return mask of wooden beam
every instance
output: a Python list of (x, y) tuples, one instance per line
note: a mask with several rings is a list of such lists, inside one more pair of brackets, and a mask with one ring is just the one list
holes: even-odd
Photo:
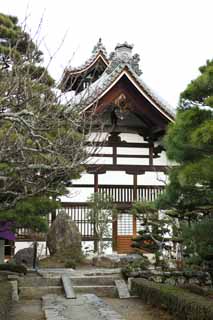
[(140, 174), (140, 172), (163, 172), (167, 172), (169, 168), (168, 166), (156, 165), (114, 165), (106, 164), (92, 165), (86, 164), (85, 167), (87, 172), (92, 173), (97, 173), (105, 171), (122, 171), (131, 172), (136, 174)]
[[(99, 183), (98, 188), (113, 188), (111, 189), (116, 188), (133, 188), (133, 185), (124, 185), (118, 184), (114, 185), (108, 184), (100, 184)], [(72, 183), (71, 188), (73, 187), (86, 188), (91, 188), (95, 186), (92, 184), (73, 184)], [(151, 188), (162, 189), (164, 188), (164, 186), (154, 185), (138, 185), (137, 187)], [(65, 201), (64, 205), (66, 203)], [(81, 205), (83, 203), (82, 201)], [(72, 203), (74, 203), (73, 201)]]
[[(116, 151), (112, 154), (108, 154), (98, 153), (97, 154), (95, 153), (90, 156), (93, 157), (102, 157), (113, 158), (113, 164), (116, 164), (116, 157), (119, 158), (147, 158), (149, 159), (151, 157), (148, 155), (136, 155), (132, 154), (134, 155), (124, 154), (117, 154)], [(116, 150), (116, 147), (113, 147), (113, 149), (115, 148)]]
[(129, 143), (125, 141), (117, 142), (108, 141), (100, 142), (96, 141), (98, 142), (87, 142), (86, 141), (85, 146), (89, 146), (106, 147), (112, 147), (114, 146), (126, 148), (149, 148), (149, 143)]

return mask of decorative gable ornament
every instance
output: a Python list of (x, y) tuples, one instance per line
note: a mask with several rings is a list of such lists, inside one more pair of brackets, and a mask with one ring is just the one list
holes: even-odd
[(140, 76), (142, 73), (139, 66), (140, 58), (139, 54), (134, 54), (132, 57), (132, 53), (133, 45), (131, 45), (126, 42), (122, 43), (124, 44), (117, 44), (116, 48), (115, 46), (115, 51), (112, 52), (109, 57), (110, 64), (106, 71), (108, 72), (106, 73), (111, 73), (116, 67), (122, 65), (120, 64), (125, 64), (131, 67), (138, 76)]

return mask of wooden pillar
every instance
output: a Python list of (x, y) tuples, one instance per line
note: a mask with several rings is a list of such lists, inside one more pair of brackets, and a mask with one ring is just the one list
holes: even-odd
[(136, 201), (137, 199), (137, 174), (134, 174), (133, 177), (133, 201)]
[(153, 142), (150, 142), (149, 145), (149, 165), (153, 165), (153, 153), (154, 147)]
[[(96, 231), (96, 226), (94, 222), (94, 239), (95, 237), (94, 242), (94, 252), (97, 252), (98, 250), (98, 244), (97, 235), (95, 229)], [(95, 193), (98, 192), (98, 175), (96, 172), (94, 175), (94, 191)]]
[(4, 248), (5, 244), (5, 240), (4, 239), (0, 239), (0, 264), (4, 263), (5, 250), (5, 246)]
[[(56, 218), (56, 209), (53, 209), (51, 212), (51, 225), (53, 223)], [(53, 196), (53, 200), (55, 201), (56, 200), (56, 196)], [(49, 225), (49, 220), (48, 223)]]
[(117, 218), (116, 216), (112, 223), (112, 249), (113, 251), (117, 251)]
[[(133, 177), (133, 201), (137, 201), (137, 174), (134, 174)], [(133, 236), (136, 236), (137, 231), (136, 230), (136, 218), (134, 214), (133, 219)]]
[(113, 146), (113, 165), (116, 165), (117, 163), (117, 147), (115, 146)]
[(98, 192), (98, 175), (96, 172), (94, 175), (94, 192)]

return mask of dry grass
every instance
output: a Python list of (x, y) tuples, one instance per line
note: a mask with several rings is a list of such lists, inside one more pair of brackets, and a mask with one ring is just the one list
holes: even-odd
[(65, 265), (64, 261), (61, 261), (58, 257), (52, 256), (51, 257), (47, 257), (39, 261), (39, 267), (42, 268), (64, 268), (65, 266)]

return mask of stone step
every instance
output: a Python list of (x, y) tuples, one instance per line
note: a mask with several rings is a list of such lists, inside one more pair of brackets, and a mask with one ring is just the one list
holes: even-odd
[[(81, 286), (81, 285), (85, 286), (96, 285), (114, 285), (115, 281), (121, 279), (120, 275), (105, 275), (103, 276), (73, 276), (69, 277), (74, 285), (77, 286)], [(58, 277), (51, 278), (33, 277), (24, 277), (19, 279), (19, 286), (22, 287), (29, 287), (50, 286), (60, 286), (61, 284), (61, 277), (56, 276)]]
[(89, 276), (75, 277), (71, 277), (71, 278), (73, 285), (79, 286), (84, 285), (82, 286), (99, 285), (107, 286), (111, 285), (111, 286), (115, 285), (115, 280), (117, 280), (121, 279), (119, 275), (113, 275), (115, 276), (109, 275), (105, 275), (103, 276)]
[(51, 278), (33, 277), (23, 277), (18, 280), (20, 288), (21, 287), (33, 287), (48, 286), (61, 286), (61, 278), (59, 277), (55, 278)]
[[(38, 299), (47, 294), (56, 294), (64, 296), (64, 290), (62, 286), (52, 286), (44, 287), (46, 286), (42, 286), (38, 287), (19, 287), (19, 297), (22, 298), (27, 299), (31, 299), (33, 298)], [(118, 297), (117, 290), (115, 286), (101, 286), (95, 285), (93, 286), (73, 286), (74, 292), (77, 294), (81, 294), (86, 293), (91, 294), (95, 294), (100, 297)]]
[(63, 295), (64, 293), (62, 286), (46, 286), (48, 287), (42, 286), (44, 287), (41, 286), (37, 287), (19, 287), (19, 298), (22, 299), (40, 299), (43, 295), (50, 294), (54, 294)]
[(109, 297), (113, 298), (118, 297), (117, 290), (115, 286), (99, 286), (95, 285), (97, 286), (73, 286), (74, 291), (78, 294), (84, 294), (82, 293), (89, 294), (94, 294), (98, 296), (99, 297)]

